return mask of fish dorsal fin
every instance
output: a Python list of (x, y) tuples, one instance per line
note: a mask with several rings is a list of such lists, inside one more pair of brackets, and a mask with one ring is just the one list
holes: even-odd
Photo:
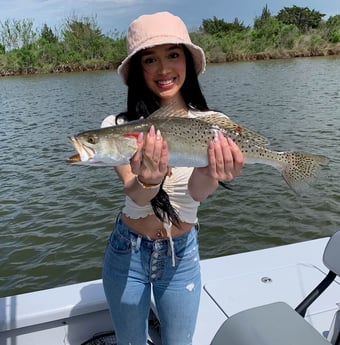
[[(265, 146), (269, 144), (269, 140), (265, 137), (258, 133), (234, 122), (229, 117), (224, 114), (219, 112), (209, 111), (194, 111), (189, 114), (195, 115), (192, 117), (209, 124), (217, 126), (221, 128), (221, 130), (225, 129), (225, 131), (233, 133), (235, 137), (240, 137), (244, 139), (248, 140), (256, 144)], [(176, 102), (172, 102), (160, 108), (151, 114), (148, 119), (159, 118), (170, 119), (168, 118), (188, 117), (188, 111), (182, 108), (178, 108)]]
[(218, 112), (209, 111), (207, 112), (194, 112), (195, 118), (210, 124), (215, 125), (229, 132), (233, 132), (235, 136), (239, 136), (256, 144), (265, 146), (269, 145), (269, 141), (266, 137), (231, 120), (229, 117), (222, 113)]
[(175, 102), (172, 102), (167, 105), (161, 107), (154, 112), (148, 117), (149, 119), (156, 118), (160, 118), (179, 117), (188, 117), (188, 111), (182, 108), (178, 108), (178, 107)]

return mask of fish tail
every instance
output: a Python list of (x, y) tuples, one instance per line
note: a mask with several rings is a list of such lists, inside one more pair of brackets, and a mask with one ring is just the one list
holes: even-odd
[(321, 168), (329, 163), (329, 159), (325, 156), (299, 152), (287, 152), (283, 153), (284, 157), (283, 162), (284, 162), (281, 167), (281, 173), (284, 179), (291, 188), (298, 194), (308, 189), (316, 180), (319, 175)]

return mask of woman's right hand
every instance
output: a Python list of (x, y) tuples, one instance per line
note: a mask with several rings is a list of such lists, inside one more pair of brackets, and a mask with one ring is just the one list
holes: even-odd
[(137, 151), (130, 160), (130, 164), (132, 173), (138, 176), (140, 181), (147, 184), (157, 184), (161, 182), (168, 171), (168, 149), (166, 141), (164, 141), (159, 130), (155, 131), (155, 127), (152, 125), (145, 138), (144, 133), (140, 133), (137, 140)]

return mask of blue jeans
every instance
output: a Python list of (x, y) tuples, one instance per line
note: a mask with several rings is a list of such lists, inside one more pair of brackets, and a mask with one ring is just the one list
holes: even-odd
[(201, 292), (201, 281), (197, 235), (197, 231), (194, 227), (188, 232), (174, 238), (175, 264), (173, 268), (170, 245), (168, 239), (151, 240), (137, 234), (118, 218), (113, 232), (110, 237), (104, 258), (103, 275), (103, 283), (119, 345), (145, 345), (147, 341), (148, 323), (152, 290), (161, 326), (162, 345), (191, 345), (196, 322)]

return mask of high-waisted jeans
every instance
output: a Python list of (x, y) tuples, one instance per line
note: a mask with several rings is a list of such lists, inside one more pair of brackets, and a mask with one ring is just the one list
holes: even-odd
[(172, 260), (170, 244), (168, 239), (152, 240), (137, 234), (118, 218), (114, 230), (111, 235), (107, 247), (104, 259), (103, 274), (103, 283), (119, 345), (145, 345), (147, 341), (148, 321), (151, 299), (151, 291), (153, 293), (161, 326), (162, 345), (191, 345), (196, 322), (201, 292), (201, 281), (197, 235), (197, 231), (194, 226), (189, 232), (174, 238), (175, 267), (172, 264)]

